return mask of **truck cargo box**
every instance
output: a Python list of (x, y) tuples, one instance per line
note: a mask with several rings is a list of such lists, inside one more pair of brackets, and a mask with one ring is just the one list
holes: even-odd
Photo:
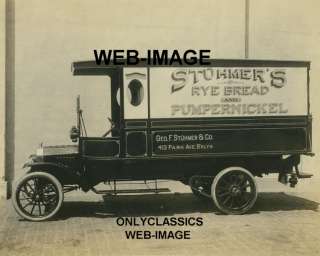
[(123, 157), (170, 157), (186, 155), (192, 156), (201, 155), (255, 155), (311, 153), (311, 119), (309, 107), (309, 75), (310, 63), (302, 61), (233, 60), (211, 60), (210, 66), (191, 66), (187, 65), (171, 66), (154, 66), (141, 63), (139, 67), (123, 66), (97, 66), (95, 62), (78, 62), (73, 64), (73, 71), (75, 75), (88, 75), (86, 74), (107, 75), (112, 76), (111, 87), (113, 98), (112, 102), (113, 118), (116, 122), (117, 127), (123, 128), (124, 144)]

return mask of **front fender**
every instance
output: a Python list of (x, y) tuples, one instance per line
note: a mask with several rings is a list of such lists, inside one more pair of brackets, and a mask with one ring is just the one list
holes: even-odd
[(41, 171), (52, 174), (54, 176), (64, 185), (69, 184), (79, 184), (80, 182), (80, 173), (63, 164), (47, 162), (29, 162), (24, 165), (24, 167), (28, 167), (31, 169), (26, 173), (29, 173), (37, 171)]

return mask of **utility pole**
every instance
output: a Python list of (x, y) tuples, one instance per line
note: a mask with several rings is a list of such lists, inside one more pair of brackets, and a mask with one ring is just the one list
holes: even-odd
[(250, 0), (245, 0), (245, 58), (248, 59), (249, 57), (249, 18), (250, 4)]
[(5, 0), (5, 12), (6, 10), (5, 17), (5, 167), (5, 178), (7, 189), (7, 193), (6, 197), (10, 199), (12, 192), (12, 182), (14, 178), (14, 153), (15, 149), (14, 144), (14, 130), (15, 108), (15, 4), (14, 0)]

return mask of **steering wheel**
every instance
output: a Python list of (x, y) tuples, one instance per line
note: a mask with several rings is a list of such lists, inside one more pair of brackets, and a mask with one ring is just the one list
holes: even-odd
[(102, 137), (106, 137), (109, 133), (110, 134), (111, 131), (115, 128), (115, 124), (111, 118), (109, 117), (107, 117), (107, 118), (111, 125), (111, 127), (107, 132), (102, 135)]

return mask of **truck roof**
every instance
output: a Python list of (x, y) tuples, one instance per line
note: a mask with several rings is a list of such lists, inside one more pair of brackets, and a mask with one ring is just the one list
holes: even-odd
[[(284, 60), (267, 60), (239, 59), (208, 59), (209, 65), (203, 65), (198, 62), (193, 65), (187, 63), (182, 60), (182, 64), (177, 63), (174, 65), (158, 65), (149, 64), (146, 60), (142, 60), (136, 65), (130, 65), (126, 64), (122, 65), (114, 64), (112, 60), (108, 65), (103, 64), (99, 65), (94, 61), (81, 61), (73, 62), (71, 69), (73, 75), (110, 75), (117, 69), (124, 67), (182, 67), (186, 67), (190, 68), (197, 67), (306, 67), (310, 68), (310, 61)], [(126, 59), (123, 59), (123, 63), (127, 63)], [(150, 62), (153, 63), (152, 59)]]

